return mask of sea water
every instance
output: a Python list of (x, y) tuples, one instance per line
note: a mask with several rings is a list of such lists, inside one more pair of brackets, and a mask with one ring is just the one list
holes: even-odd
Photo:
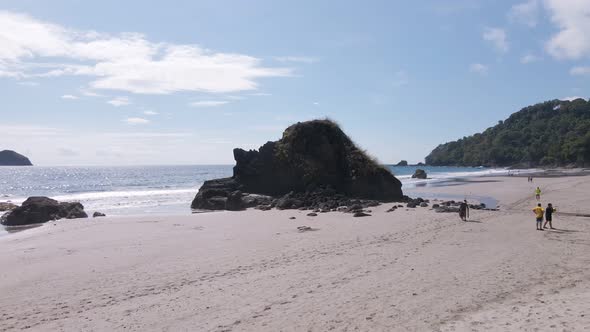
[[(205, 180), (232, 176), (232, 165), (201, 165), (199, 166), (127, 166), (105, 167), (0, 167), (0, 202), (11, 202), (19, 204), (30, 196), (47, 196), (60, 201), (78, 201), (82, 203), (89, 214), (98, 211), (110, 215), (165, 214), (191, 214), (190, 203)], [(401, 180), (404, 189), (414, 193), (423, 191), (430, 186), (449, 184), (454, 179), (460, 178), (509, 173), (503, 169), (452, 167), (408, 166), (386, 166)], [(428, 174), (428, 179), (412, 179), (411, 176), (417, 168), (423, 168)]]

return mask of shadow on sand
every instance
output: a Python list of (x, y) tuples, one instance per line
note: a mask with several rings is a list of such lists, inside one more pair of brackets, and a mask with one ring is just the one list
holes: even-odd
[(577, 230), (561, 229), (557, 228), (551, 229), (547, 228), (546, 231), (557, 233), (575, 233), (580, 232)]

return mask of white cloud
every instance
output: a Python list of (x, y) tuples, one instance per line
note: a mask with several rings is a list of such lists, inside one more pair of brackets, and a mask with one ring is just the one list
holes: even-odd
[(521, 63), (523, 64), (527, 64), (535, 62), (540, 60), (541, 59), (537, 56), (532, 54), (527, 54), (523, 56), (522, 56), (520, 60)]
[(319, 59), (314, 57), (298, 56), (285, 56), (281, 57), (275, 57), (274, 59), (281, 62), (293, 62), (304, 63), (308, 64), (315, 63), (319, 61)]
[(318, 102), (313, 102), (313, 105), (317, 106), (321, 103)]
[(78, 97), (73, 95), (67, 94), (66, 95), (62, 95), (61, 98), (63, 99), (70, 100), (74, 100), (78, 99)]
[(129, 124), (133, 125), (142, 124), (146, 124), (151, 122), (147, 119), (135, 117), (131, 117), (124, 120), (123, 121)]
[(128, 97), (117, 97), (113, 99), (106, 102), (116, 107), (125, 106), (132, 104)]
[(92, 97), (102, 97), (104, 96), (100, 94), (90, 90), (82, 89), (81, 91), (80, 89), (80, 93), (85, 96)]
[(570, 74), (576, 76), (585, 76), (590, 75), (590, 67), (584, 66), (576, 66), (578, 67), (574, 67), (570, 70)]
[(4, 138), (9, 137), (22, 137), (20, 136), (29, 137), (53, 137), (61, 135), (64, 133), (63, 130), (57, 128), (34, 125), (4, 124), (0, 124), (0, 131), (4, 136)]
[(227, 101), (220, 101), (206, 100), (208, 101), (203, 101), (191, 102), (189, 105), (189, 106), (194, 107), (216, 107), (224, 105), (230, 103)]
[(21, 82), (16, 83), (23, 86), (35, 87), (41, 85), (37, 82), (31, 81), (25, 81)]
[[(149, 41), (144, 35), (136, 33), (124, 33), (113, 35), (90, 31), (77, 31), (59, 25), (41, 21), (28, 15), (5, 11), (0, 12), (0, 76), (17, 78), (30, 77), (52, 77), (76, 75), (89, 77), (89, 88), (122, 91), (141, 94), (167, 94), (183, 91), (218, 93), (226, 93), (257, 89), (259, 78), (290, 76), (292, 71), (288, 68), (266, 67), (262, 65), (260, 59), (246, 55), (231, 53), (216, 53), (198, 46)], [(58, 61), (47, 65), (47, 60)]]
[(147, 110), (143, 112), (146, 115), (150, 115), (150, 116), (154, 115), (158, 115), (159, 113), (154, 111), (148, 110)]
[(270, 96), (273, 94), (260, 92), (259, 93), (255, 93), (249, 94), (252, 96)]
[(486, 28), (482, 36), (484, 40), (491, 43), (498, 52), (503, 53), (508, 53), (509, 47), (505, 30), (500, 28)]
[(590, 0), (545, 0), (545, 6), (550, 14), (551, 20), (559, 30), (546, 44), (546, 48), (549, 54), (558, 59), (581, 59), (579, 58), (590, 56)]
[(482, 75), (487, 75), (489, 69), (486, 65), (478, 63), (473, 63), (475, 64), (471, 64), (469, 68), (470, 72), (475, 73)]
[(530, 0), (523, 3), (517, 4), (512, 6), (510, 12), (508, 13), (508, 17), (511, 22), (519, 23), (524, 24), (530, 27), (534, 27), (538, 24), (539, 8), (539, 0)]

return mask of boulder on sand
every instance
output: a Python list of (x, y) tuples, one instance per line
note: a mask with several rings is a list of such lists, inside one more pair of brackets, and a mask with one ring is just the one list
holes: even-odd
[(84, 212), (84, 208), (82, 204), (77, 202), (61, 202), (45, 197), (30, 197), (23, 202), (21, 206), (14, 209), (0, 218), (0, 223), (7, 226), (16, 226), (43, 223), (52, 220), (65, 218), (69, 219), (80, 218), (88, 218), (87, 214)]
[(412, 176), (412, 178), (425, 179), (427, 178), (427, 173), (422, 169), (416, 169), (415, 173)]
[[(320, 192), (321, 196), (332, 197), (339, 195), (343, 197), (387, 201), (398, 201), (403, 199), (400, 181), (390, 172), (360, 150), (337, 124), (329, 120), (313, 120), (292, 125), (285, 130), (280, 140), (264, 144), (258, 151), (254, 150), (247, 151), (240, 149), (234, 149), (234, 158), (236, 162), (232, 177), (206, 181), (191, 204), (192, 209), (206, 209), (211, 210), (226, 209), (226, 203), (230, 193), (237, 191), (279, 197), (292, 193), (278, 202), (281, 208), (297, 208), (306, 207), (313, 202), (309, 199), (302, 199), (301, 193), (313, 193)], [(330, 208), (338, 208), (334, 199), (329, 202)], [(267, 204), (258, 201), (256, 205)]]

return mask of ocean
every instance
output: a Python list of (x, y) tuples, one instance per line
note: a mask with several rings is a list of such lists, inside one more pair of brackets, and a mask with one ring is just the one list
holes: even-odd
[[(144, 166), (88, 167), (0, 167), (0, 202), (10, 201), (18, 205), (29, 196), (47, 196), (60, 201), (80, 201), (89, 215), (96, 211), (111, 215), (166, 214), (191, 214), (190, 204), (202, 183), (210, 179), (231, 176), (233, 165), (196, 165), (194, 166)], [(396, 166), (388, 166), (395, 175), (402, 181), (404, 188), (414, 193), (426, 190), (429, 186), (443, 185), (453, 178), (458, 178), (508, 173), (505, 169), (453, 167), (436, 167), (424, 166), (419, 168), (425, 169), (430, 179), (410, 179), (417, 167), (413, 166), (400, 167)]]

